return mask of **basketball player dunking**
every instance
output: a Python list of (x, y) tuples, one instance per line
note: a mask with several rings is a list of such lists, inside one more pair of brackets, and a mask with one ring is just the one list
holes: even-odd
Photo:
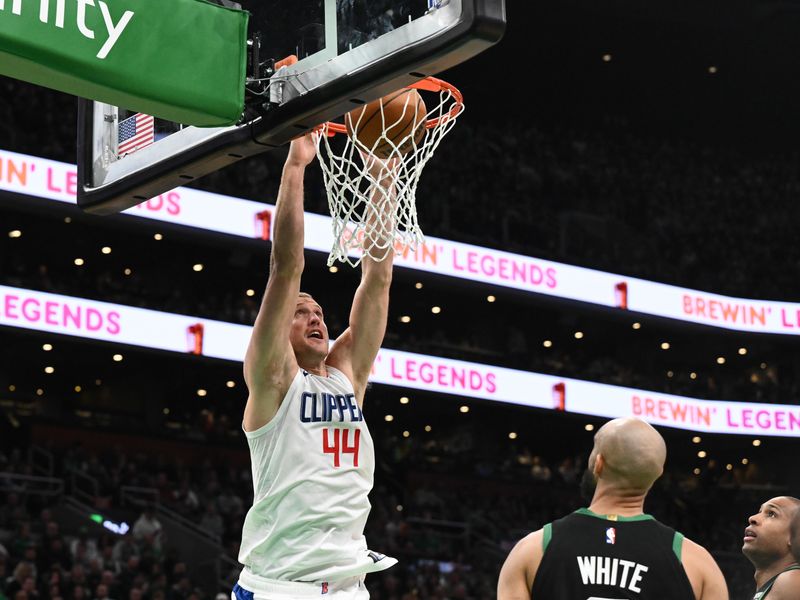
[(597, 433), (583, 485), (591, 496), (591, 505), (552, 523), (522, 539), (510, 553), (501, 571), (498, 586), (498, 600), (688, 600), (728, 600), (728, 593), (724, 578), (718, 566), (706, 550), (643, 512), (644, 500), (652, 485), (662, 473), (666, 457), (666, 446), (660, 434), (648, 424), (638, 419), (627, 418), (609, 421)]
[(371, 507), (367, 497), (373, 485), (374, 447), (362, 410), (367, 379), (385, 333), (392, 271), (392, 256), (378, 262), (366, 257), (362, 262), (362, 279), (354, 297), (347, 330), (330, 346), (322, 308), (310, 295), (299, 292), (304, 265), (303, 179), (305, 168), (316, 156), (315, 142), (310, 134), (292, 142), (283, 171), (275, 215), (269, 279), (245, 358), (244, 373), (249, 392), (243, 423), (251, 454), (255, 501), (245, 517), (239, 559), (244, 566), (232, 596), (233, 600), (284, 600), (316, 597), (362, 600), (369, 597), (364, 584), (365, 574), (389, 568), (398, 561), (367, 549), (363, 531)]
[(755, 568), (755, 577), (756, 591), (752, 600), (800, 600), (800, 536), (800, 532), (792, 532), (793, 521), (800, 530), (800, 499), (789, 497), (777, 497), (769, 500), (760, 507), (758, 512), (749, 518), (742, 549), (743, 554), (748, 558)]

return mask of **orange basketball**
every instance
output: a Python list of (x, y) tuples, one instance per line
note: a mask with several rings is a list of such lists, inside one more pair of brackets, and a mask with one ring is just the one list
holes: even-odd
[(360, 148), (382, 159), (389, 158), (395, 148), (403, 155), (407, 154), (415, 144), (421, 142), (424, 135), (427, 111), (423, 100), (415, 89), (407, 88), (367, 104), (348, 113), (345, 118), (348, 135), (358, 141)]

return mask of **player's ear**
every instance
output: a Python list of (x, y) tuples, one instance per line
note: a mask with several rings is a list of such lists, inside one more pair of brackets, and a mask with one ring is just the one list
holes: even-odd
[(593, 472), (596, 478), (600, 477), (605, 466), (605, 461), (604, 456), (600, 453), (598, 453), (595, 459), (593, 468)]

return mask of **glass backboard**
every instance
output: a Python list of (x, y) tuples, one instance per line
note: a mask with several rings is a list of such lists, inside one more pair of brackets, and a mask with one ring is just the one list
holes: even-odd
[[(433, 75), (465, 61), (500, 40), (505, 28), (505, 0), (242, 0), (240, 6), (251, 13), (245, 111), (239, 124), (231, 127), (198, 128), (155, 119), (150, 122), (122, 108), (82, 99), (79, 106), (78, 148), (79, 186), (78, 202), (82, 209), (99, 214), (113, 214), (241, 159), (283, 145), (291, 139), (362, 104), (386, 95), (426, 76)], [(276, 70), (275, 63), (291, 55), (298, 57), (295, 63)], [(146, 124), (147, 131), (135, 129), (139, 120)], [(203, 65), (186, 65), (199, 70)]]

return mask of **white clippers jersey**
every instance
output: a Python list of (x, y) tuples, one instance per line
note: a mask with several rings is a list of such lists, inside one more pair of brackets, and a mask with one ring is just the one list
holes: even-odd
[(251, 455), (255, 502), (245, 517), (239, 560), (255, 576), (276, 580), (312, 582), (335, 581), (356, 575), (385, 569), (395, 564), (396, 560), (368, 550), (363, 532), (370, 509), (368, 494), (373, 486), (374, 456), (373, 442), (355, 397), (353, 386), (344, 374), (328, 366), (328, 377), (315, 375), (299, 369), (275, 417), (266, 425), (253, 432), (246, 432)]

